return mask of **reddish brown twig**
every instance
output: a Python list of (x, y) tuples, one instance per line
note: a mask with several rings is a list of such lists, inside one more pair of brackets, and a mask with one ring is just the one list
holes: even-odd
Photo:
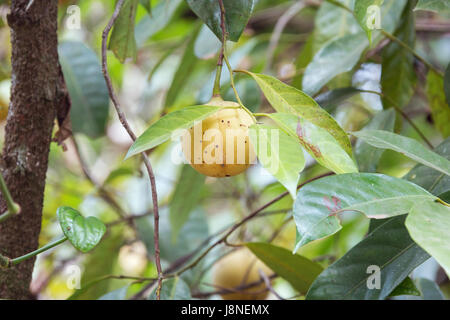
[[(117, 3), (113, 14), (102, 34), (102, 70), (108, 88), (109, 94), (121, 123), (132, 140), (136, 141), (136, 136), (132, 130), (121, 108), (118, 100), (113, 88), (111, 79), (107, 67), (107, 39), (112, 27), (118, 16), (121, 8), (125, 0), (119, 0)], [(153, 203), (154, 223), (154, 234), (155, 256), (155, 262), (158, 274), (158, 287), (156, 293), (158, 301), (159, 299), (163, 276), (160, 259), (159, 236), (159, 213), (155, 178), (151, 164), (148, 157), (145, 153), (141, 153), (145, 165), (149, 176), (151, 186)]]

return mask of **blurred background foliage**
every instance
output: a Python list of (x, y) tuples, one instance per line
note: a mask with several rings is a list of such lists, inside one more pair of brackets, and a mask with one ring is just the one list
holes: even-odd
[[(45, 195), (44, 214), (40, 243), (44, 244), (61, 234), (55, 214), (57, 208), (63, 205), (77, 208), (85, 215), (96, 215), (108, 225), (108, 231), (100, 245), (88, 254), (82, 255), (67, 243), (38, 257), (31, 290), (39, 299), (66, 299), (76, 291), (66, 285), (75, 265), (82, 269), (81, 289), (73, 298), (96, 299), (112, 291), (120, 295), (125, 290), (113, 291), (129, 285), (124, 293), (130, 298), (148, 284), (119, 279), (108, 279), (108, 275), (123, 274), (140, 277), (154, 277), (156, 273), (153, 257), (153, 224), (150, 187), (138, 156), (123, 162), (124, 155), (131, 143), (110, 105), (104, 81), (100, 71), (100, 51), (102, 32), (112, 14), (115, 2), (110, 0), (60, 0), (59, 19), (60, 56), (69, 89), (73, 92), (71, 118), (76, 140), (66, 140), (67, 151), (52, 143)], [(140, 134), (161, 115), (186, 106), (207, 102), (211, 96), (216, 58), (221, 43), (182, 0), (152, 0), (150, 15), (144, 5), (139, 5), (135, 19), (136, 56), (122, 63), (112, 51), (108, 51), (109, 70), (121, 103), (135, 132)], [(171, 163), (171, 154), (177, 151), (175, 142), (167, 142), (151, 152), (161, 209), (161, 254), (165, 268), (199, 247), (209, 236), (211, 241), (218, 232), (286, 190), (259, 166), (254, 166), (244, 174), (226, 179), (199, 179), (181, 164)], [(329, 3), (305, 8), (288, 22), (269, 61), (269, 43), (274, 26), (293, 1), (259, 0), (239, 41), (228, 43), (230, 61), (233, 67), (271, 74), (301, 89), (303, 71), (315, 53), (329, 40), (336, 36), (330, 15), (336, 14), (336, 6)], [(331, 113), (346, 131), (356, 131), (364, 127), (384, 105), (378, 96), (350, 92), (332, 99), (326, 97), (333, 89), (353, 86), (370, 90), (380, 89), (382, 51), (379, 46), (370, 49), (352, 70), (341, 74), (328, 83), (316, 96), (321, 105)], [(291, 251), (295, 241), (295, 226), (289, 212), (293, 199), (286, 197), (264, 210), (268, 213), (250, 222), (234, 234), (232, 241), (270, 241)], [(450, 16), (440, 15), (427, 11), (419, 11), (415, 13), (417, 37), (415, 47), (427, 60), (444, 70), (450, 61)], [(308, 244), (299, 253), (325, 266), (339, 258), (364, 237), (368, 230), (369, 221), (356, 213), (342, 216), (343, 229), (339, 234)], [(418, 78), (402, 108), (436, 146), (444, 138), (434, 124), (427, 99), (424, 71), (416, 64), (413, 72)], [(11, 81), (10, 36), (6, 21), (7, 3), (0, 6), (0, 116), (5, 119)], [(229, 249), (219, 246), (202, 263), (182, 276), (193, 292), (210, 290), (211, 265)], [(254, 82), (246, 76), (236, 75), (237, 88), (245, 105), (252, 111), (267, 111), (271, 109)], [(402, 178), (415, 164), (398, 153), (386, 151), (374, 170)], [(72, 5), (80, 6), (81, 30), (67, 29), (68, 9)], [(170, 220), (172, 207), (189, 212), (186, 223), (175, 231)], [(309, 157), (307, 168), (300, 179), (304, 181), (327, 171)], [(397, 117), (395, 131), (404, 135), (421, 140), (408, 123)], [(283, 296), (297, 296), (295, 291), (284, 279), (276, 279), (273, 286)], [(430, 261), (418, 270), (419, 276), (435, 280), (436, 262)], [(235, 100), (225, 70), (222, 77), (222, 93), (226, 99)], [(143, 215), (137, 219), (123, 219), (124, 215)], [(112, 201), (105, 194), (114, 196)]]

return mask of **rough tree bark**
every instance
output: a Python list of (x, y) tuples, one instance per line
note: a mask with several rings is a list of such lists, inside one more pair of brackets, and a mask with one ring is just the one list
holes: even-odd
[[(12, 58), (12, 83), (10, 107), (5, 132), (5, 141), (2, 157), (4, 177), (14, 199), (21, 207), (21, 213), (0, 224), (0, 252), (11, 258), (20, 256), (37, 248), (40, 230), (45, 182), (51, 138), (57, 107), (61, 100), (60, 71), (57, 48), (57, 0), (12, 0), (8, 23), (11, 28)], [(10, 269), (0, 271), (0, 298), (17, 299), (30, 299), (29, 287), (35, 259), (30, 259)], [(1, 205), (2, 212), (6, 209), (3, 199)]]

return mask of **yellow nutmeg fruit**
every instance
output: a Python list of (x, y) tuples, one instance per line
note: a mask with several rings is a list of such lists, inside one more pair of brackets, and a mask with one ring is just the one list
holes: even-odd
[[(237, 291), (235, 292), (220, 294), (224, 300), (262, 300), (266, 299), (269, 293), (264, 282), (261, 279), (259, 270), (263, 271), (265, 275), (270, 276), (273, 272), (259, 260), (247, 249), (243, 248), (244, 249), (239, 249), (227, 255), (218, 262), (214, 267), (213, 282), (219, 289), (223, 288)], [(258, 285), (243, 289), (241, 288), (249, 284), (258, 282), (261, 281)]]
[(254, 122), (253, 118), (235, 102), (228, 101), (224, 101), (220, 98), (214, 98), (206, 105), (223, 107), (224, 108), (190, 128), (182, 137), (182, 149), (185, 156), (191, 166), (199, 172), (205, 175), (215, 177), (230, 177), (241, 173), (246, 170), (249, 166), (255, 162), (256, 158), (253, 148), (250, 143), (249, 134), (249, 128)]

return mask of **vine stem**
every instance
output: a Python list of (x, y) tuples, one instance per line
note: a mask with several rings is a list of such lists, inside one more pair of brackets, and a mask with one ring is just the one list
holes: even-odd
[(221, 97), (220, 90), (220, 82), (223, 64), (224, 53), (226, 44), (227, 34), (225, 23), (225, 11), (224, 7), (223, 0), (218, 0), (219, 5), (220, 9), (220, 14), (221, 20), (220, 24), (222, 32), (222, 38), (221, 40), (222, 44), (218, 59), (216, 73), (213, 90), (213, 96)]
[(434, 149), (434, 147), (432, 144), (412, 120), (398, 105), (393, 99), (386, 95), (381, 92), (379, 92), (371, 90), (361, 90), (363, 89), (359, 90), (361, 93), (369, 93), (378, 95), (388, 100), (392, 105), (395, 110), (404, 118), (419, 135), (426, 144), (432, 149)]
[[(107, 86), (109, 94), (115, 108), (117, 114), (122, 125), (125, 129), (132, 140), (136, 141), (136, 136), (130, 126), (122, 110), (114, 90), (107, 66), (107, 42), (108, 36), (119, 14), (121, 8), (125, 0), (118, 0), (114, 12), (102, 34), (102, 70)], [(164, 276), (162, 270), (160, 258), (159, 231), (159, 213), (158, 202), (155, 178), (152, 166), (147, 155), (143, 151), (142, 155), (143, 161), (148, 173), (151, 187), (153, 205), (154, 221), (154, 236), (155, 256), (155, 260), (158, 276), (158, 286), (156, 292), (157, 300), (160, 300), (160, 293)]]
[(12, 216), (20, 212), (20, 207), (18, 204), (14, 202), (2, 174), (0, 172), (0, 190), (2, 195), (5, 200), (7, 208), (7, 209), (4, 213), (0, 215), (0, 223), (8, 219)]
[(42, 247), (36, 250), (19, 257), (13, 259), (0, 255), (0, 266), (4, 268), (8, 268), (14, 265), (16, 265), (39, 254), (52, 248), (64, 242), (69, 239), (65, 236), (61, 238)]

